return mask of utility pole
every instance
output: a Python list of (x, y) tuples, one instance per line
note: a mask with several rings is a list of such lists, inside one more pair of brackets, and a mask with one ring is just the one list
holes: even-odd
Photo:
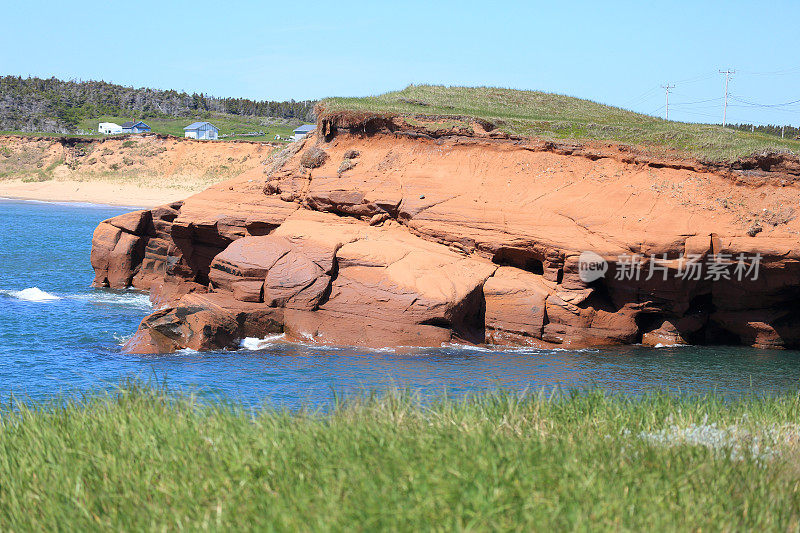
[(729, 93), (728, 92), (729, 80), (731, 75), (735, 74), (735, 70), (726, 69), (725, 71), (721, 70), (719, 72), (726, 75), (725, 84), (725, 95), (723, 113), (723, 118), (722, 125), (724, 129), (726, 122), (726, 117), (728, 97)]
[(668, 85), (662, 85), (661, 87), (665, 89), (666, 95), (665, 119), (666, 120), (668, 120), (669, 102), (669, 95), (670, 89), (675, 88), (675, 85), (671, 85), (667, 84)]
[(781, 132), (781, 137), (783, 140), (784, 136), (784, 133), (785, 125), (782, 125)]

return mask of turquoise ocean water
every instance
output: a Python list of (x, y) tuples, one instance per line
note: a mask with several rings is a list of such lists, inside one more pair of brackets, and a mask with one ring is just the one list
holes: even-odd
[(163, 380), (171, 387), (195, 391), (203, 397), (223, 396), (255, 405), (269, 403), (293, 407), (301, 404), (324, 405), (336, 395), (398, 387), (433, 395), (446, 389), (454, 395), (498, 387), (518, 391), (557, 387), (568, 388), (599, 386), (628, 395), (658, 388), (693, 394), (714, 391), (730, 396), (753, 392), (763, 394), (797, 390), (800, 383), (800, 352), (756, 350), (738, 347), (625, 348), (586, 350), (494, 350), (453, 346), (418, 350), (369, 350), (347, 347), (320, 347), (282, 342), (280, 338), (248, 341), (239, 351), (204, 353), (188, 352), (156, 356), (134, 356), (121, 353), (120, 344), (134, 332), (140, 320), (151, 310), (147, 296), (134, 292), (116, 292), (89, 288), (93, 276), (89, 261), (92, 233), (98, 222), (127, 209), (86, 205), (0, 200), (0, 402), (12, 396), (42, 399), (116, 386), (125, 377)]

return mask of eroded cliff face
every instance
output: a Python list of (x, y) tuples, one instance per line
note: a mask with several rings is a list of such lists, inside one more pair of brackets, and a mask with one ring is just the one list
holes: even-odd
[[(727, 167), (642, 156), (616, 146), (576, 146), (503, 137), (478, 125), (470, 134), (450, 131), (436, 139), (383, 122), (360, 128), (321, 122), (319, 139), (309, 139), (297, 153), (288, 152), (270, 170), (254, 169), (178, 203), (101, 222), (94, 235), (92, 259), (97, 287), (148, 289), (160, 309), (146, 318), (126, 349), (135, 352), (167, 352), (186, 347), (196, 349), (235, 348), (243, 337), (259, 337), (283, 331), (288, 337), (326, 343), (373, 346), (437, 346), (447, 342), (574, 346), (637, 343), (732, 343), (776, 348), (800, 346), (800, 313), (795, 303), (800, 292), (797, 206), (799, 166), (793, 158), (758, 159)], [(724, 264), (728, 276), (684, 278), (685, 257)], [(609, 261), (606, 276), (589, 282), (580, 274), (579, 256), (589, 250)], [(758, 275), (739, 281), (734, 272), (737, 255), (758, 256)], [(642, 269), (638, 279), (613, 274), (632, 258)], [(655, 275), (647, 276), (651, 255), (661, 259)], [(310, 157), (310, 151), (322, 149), (328, 157)]]

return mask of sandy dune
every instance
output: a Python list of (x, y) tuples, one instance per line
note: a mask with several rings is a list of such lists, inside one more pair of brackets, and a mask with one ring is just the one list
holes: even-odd
[(100, 139), (73, 139), (38, 137), (0, 136), (0, 197), (54, 201), (99, 203), (104, 204), (149, 207), (172, 202), (201, 191), (213, 184), (263, 167), (276, 147), (264, 143), (199, 141), (159, 135), (144, 135), (131, 137)]
[(80, 202), (148, 208), (158, 205), (179, 200), (194, 192), (190, 187), (174, 188), (143, 187), (133, 184), (107, 182), (63, 181), (37, 182), (25, 182), (21, 180), (0, 181), (0, 197), (6, 198), (61, 202)]

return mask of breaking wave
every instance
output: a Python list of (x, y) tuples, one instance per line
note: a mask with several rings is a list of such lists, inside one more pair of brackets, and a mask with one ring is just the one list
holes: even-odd
[(44, 291), (37, 287), (32, 287), (20, 290), (0, 290), (0, 295), (2, 295), (24, 301), (41, 303), (44, 302), (51, 302), (59, 300), (75, 300), (84, 301), (91, 304), (120, 306), (146, 310), (152, 310), (152, 305), (148, 295), (143, 293), (125, 292), (115, 293), (98, 291), (85, 294), (71, 294), (60, 296)]
[(117, 293), (100, 291), (96, 291), (91, 293), (85, 294), (75, 295), (73, 299), (82, 300), (92, 304), (121, 306), (147, 310), (152, 310), (152, 305), (148, 294), (133, 292), (123, 292)]
[(0, 290), (0, 294), (4, 294), (13, 298), (25, 301), (34, 302), (49, 302), (63, 299), (60, 297), (42, 290), (37, 287), (32, 287), (17, 291)]
[(265, 337), (261, 339), (253, 337), (246, 338), (241, 341), (240, 346), (242, 349), (254, 351), (268, 348), (284, 340), (286, 336), (283, 333)]

